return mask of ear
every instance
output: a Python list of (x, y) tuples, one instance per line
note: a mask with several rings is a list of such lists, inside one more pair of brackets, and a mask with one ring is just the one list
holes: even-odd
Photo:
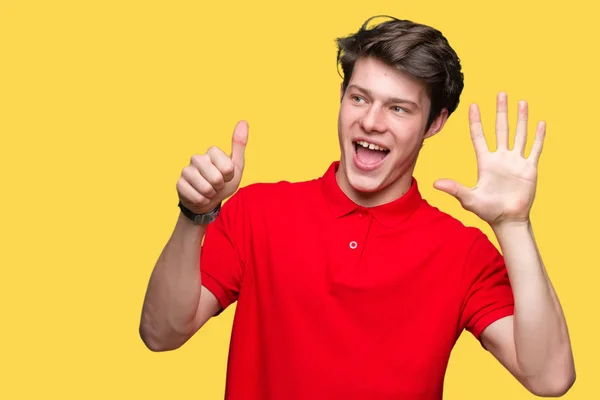
[(439, 114), (432, 122), (427, 132), (426, 132), (424, 137), (427, 138), (431, 137), (438, 133), (440, 131), (441, 131), (445, 124), (448, 118), (449, 114), (447, 109), (443, 108)]

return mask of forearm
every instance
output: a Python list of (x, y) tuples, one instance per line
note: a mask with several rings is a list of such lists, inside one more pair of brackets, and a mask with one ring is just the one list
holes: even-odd
[(161, 254), (153, 270), (145, 297), (140, 325), (140, 335), (148, 347), (154, 350), (171, 349), (179, 347), (192, 335), (195, 329), (194, 323), (199, 304), (201, 292), (201, 280), (199, 264), (201, 242), (205, 233), (205, 227), (192, 224), (186, 217), (180, 215), (173, 233)]
[(504, 256), (515, 299), (514, 336), (517, 360), (521, 373), (527, 380), (538, 381), (553, 380), (557, 377), (562, 377), (572, 368), (573, 360), (565, 318), (559, 301), (545, 269), (535, 241), (531, 224), (527, 223), (509, 223), (493, 227)]

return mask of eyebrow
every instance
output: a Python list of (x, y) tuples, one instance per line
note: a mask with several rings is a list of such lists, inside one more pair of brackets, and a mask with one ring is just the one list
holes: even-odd
[[(395, 97), (389, 97), (388, 99), (387, 97), (387, 102), (392, 103), (398, 103), (409, 104), (417, 108), (420, 108), (418, 104), (411, 100)], [(372, 91), (368, 89), (359, 86), (355, 84), (353, 84), (348, 87), (348, 89), (353, 88), (371, 97), (373, 96)]]

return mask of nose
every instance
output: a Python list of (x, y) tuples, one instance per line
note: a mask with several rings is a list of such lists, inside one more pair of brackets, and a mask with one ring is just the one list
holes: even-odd
[(365, 112), (360, 120), (360, 124), (363, 129), (368, 133), (383, 133), (385, 130), (385, 123), (384, 119), (383, 110), (377, 104), (372, 104)]

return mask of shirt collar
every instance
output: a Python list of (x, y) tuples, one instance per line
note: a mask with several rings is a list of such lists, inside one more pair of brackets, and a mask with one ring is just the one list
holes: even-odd
[(371, 215), (381, 224), (385, 226), (392, 226), (401, 223), (413, 213), (419, 206), (422, 202), (422, 197), (419, 191), (416, 179), (413, 176), (411, 186), (408, 192), (399, 198), (391, 202), (378, 206), (366, 208), (355, 203), (342, 191), (337, 182), (335, 174), (339, 166), (339, 161), (335, 161), (329, 167), (320, 180), (325, 199), (332, 213), (335, 218), (340, 218), (349, 214), (362, 211)]

